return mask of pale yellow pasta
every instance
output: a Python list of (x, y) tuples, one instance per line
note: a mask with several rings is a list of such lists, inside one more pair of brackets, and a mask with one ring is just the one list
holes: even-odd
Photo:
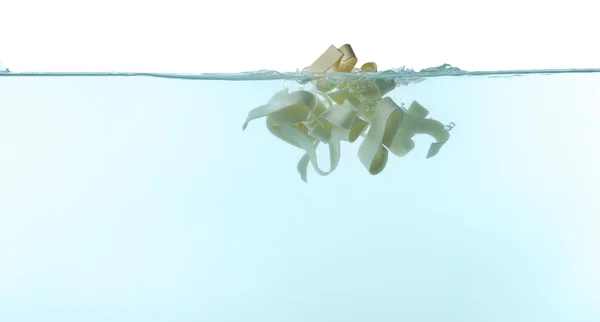
[[(427, 158), (434, 157), (449, 138), (450, 128), (435, 120), (427, 119), (428, 111), (415, 100), (407, 111), (397, 105), (391, 98), (383, 96), (396, 87), (394, 80), (359, 78), (337, 79), (333, 81), (320, 77), (312, 82), (315, 87), (314, 91), (300, 90), (294, 92), (284, 89), (277, 93), (264, 105), (250, 111), (244, 124), (243, 129), (254, 119), (265, 117), (268, 130), (274, 135), (282, 140), (303, 150), (305, 153), (298, 163), (297, 168), (302, 180), (307, 181), (307, 171), (309, 162), (318, 174), (324, 176), (333, 172), (339, 164), (341, 152), (340, 141), (355, 142), (359, 137), (363, 137), (358, 153), (358, 158), (370, 174), (375, 175), (383, 171), (387, 163), (389, 153), (402, 157), (414, 148), (413, 135), (418, 134), (428, 134), (436, 140), (430, 147)], [(331, 45), (306, 71), (312, 74), (345, 73), (353, 72), (357, 59), (351, 46), (347, 44), (337, 48)], [(317, 148), (321, 143), (329, 145), (330, 165), (327, 171), (322, 170), (317, 161)], [(357, 71), (366, 72), (377, 72), (377, 65), (372, 62), (367, 62)]]

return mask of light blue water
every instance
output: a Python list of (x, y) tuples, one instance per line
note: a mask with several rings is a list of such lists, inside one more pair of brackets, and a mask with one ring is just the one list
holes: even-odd
[[(244, 81), (166, 79), (154, 77), (64, 77), (60, 75), (4, 74), (0, 77), (0, 321), (203, 321), (244, 322), (420, 321), (424, 322), (515, 321), (600, 321), (599, 204), (600, 157), (597, 152), (600, 73), (591, 71), (500, 73), (480, 75), (415, 74), (373, 75), (369, 77), (401, 78), (405, 83), (388, 94), (396, 103), (417, 101), (429, 110), (430, 117), (445, 124), (454, 123), (450, 138), (436, 157), (425, 159), (432, 138), (425, 135), (415, 135), (416, 148), (403, 158), (390, 155), (385, 170), (373, 177), (356, 157), (360, 141), (342, 144), (341, 163), (331, 175), (320, 177), (309, 167), (307, 184), (301, 181), (295, 167), (303, 152), (271, 135), (262, 120), (253, 121), (244, 132), (241, 128), (249, 110), (264, 104), (283, 87), (298, 88), (299, 74), (254, 73), (256, 79), (222, 76)], [(326, 149), (319, 149), (319, 160), (327, 167)]]

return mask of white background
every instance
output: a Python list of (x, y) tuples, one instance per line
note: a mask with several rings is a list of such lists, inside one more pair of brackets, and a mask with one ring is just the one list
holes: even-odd
[(404, 66), (419, 69), (448, 63), (466, 70), (477, 70), (598, 67), (600, 54), (598, 43), (599, 20), (595, 2), (583, 0), (563, 1), (478, 1), (466, 0), (448, 1), (430, 0), (408, 1), (324, 1), (314, 0), (292, 1), (261, 0), (243, 1), (189, 1), (183, 0), (149, 1), (3, 0), (0, 6), (0, 61), (13, 71), (149, 71), (172, 72), (235, 72), (264, 69), (291, 71), (310, 65), (315, 57), (331, 44), (351, 43), (362, 61), (376, 61), (383, 69)]

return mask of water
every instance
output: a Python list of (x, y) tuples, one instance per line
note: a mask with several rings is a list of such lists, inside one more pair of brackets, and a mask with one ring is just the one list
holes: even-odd
[[(321, 177), (309, 166), (306, 184), (295, 169), (304, 152), (270, 134), (263, 119), (253, 121), (242, 131), (249, 110), (262, 105), (283, 88), (302, 89), (297, 80), (307, 75), (258, 72), (229, 77), (131, 77), (96, 75), (103, 77), (64, 77), (59, 74), (0, 74), (0, 321), (328, 321), (597, 321), (600, 317), (600, 258), (598, 254), (600, 158), (597, 153), (600, 72), (592, 71), (543, 71), (476, 74), (404, 71), (356, 77), (400, 78), (404, 83), (386, 95), (406, 108), (415, 100), (429, 111), (429, 117), (446, 125), (454, 123), (449, 140), (433, 158), (425, 158), (433, 138), (419, 133), (414, 137), (415, 148), (403, 158), (391, 154), (383, 172), (371, 176), (357, 156), (362, 139), (342, 143), (340, 164), (332, 174)], [(325, 171), (328, 167), (327, 149), (320, 145), (317, 156)], [(240, 81), (216, 80), (230, 77)]]

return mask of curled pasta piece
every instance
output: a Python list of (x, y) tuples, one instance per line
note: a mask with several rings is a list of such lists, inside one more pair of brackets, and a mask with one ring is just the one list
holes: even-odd
[[(301, 159), (297, 167), (302, 179), (306, 182), (308, 162), (312, 164), (317, 173), (324, 176), (335, 170), (339, 162), (341, 152), (340, 141), (354, 142), (369, 124), (358, 117), (357, 112), (348, 106), (334, 105), (329, 108), (311, 92), (305, 91), (298, 91), (290, 93), (286, 88), (276, 94), (264, 105), (250, 111), (243, 126), (244, 131), (251, 120), (267, 116), (267, 127), (272, 134), (284, 141), (305, 151), (305, 155)], [(330, 159), (330, 171), (323, 171), (318, 164), (317, 159), (316, 149), (321, 142), (329, 145)]]
[(445, 126), (438, 121), (424, 118), (429, 112), (416, 101), (412, 103), (408, 111), (405, 111), (400, 107), (389, 97), (385, 97), (379, 102), (371, 119), (369, 131), (365, 137), (359, 149), (358, 154), (360, 160), (370, 173), (374, 175), (380, 173), (385, 168), (388, 157), (388, 149), (394, 154), (398, 156), (405, 156), (414, 146), (414, 142), (411, 138), (416, 134), (427, 134), (433, 137), (437, 141), (431, 144), (427, 157), (428, 158), (435, 156), (439, 151), (444, 143), (449, 139), (449, 133)]

